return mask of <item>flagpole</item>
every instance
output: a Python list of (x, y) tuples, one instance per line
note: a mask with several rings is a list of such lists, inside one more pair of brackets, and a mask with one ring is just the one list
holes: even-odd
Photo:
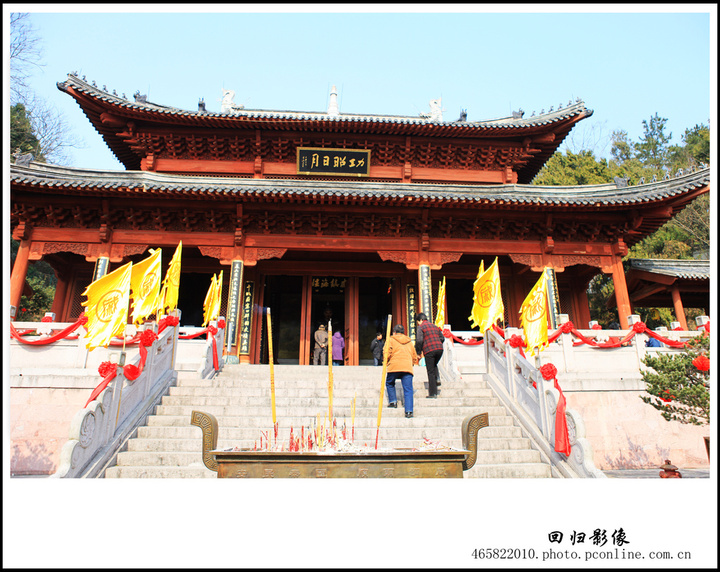
[(274, 364), (272, 340), (271, 317), (271, 311), (269, 307), (267, 309), (267, 319), (268, 341), (269, 360), (270, 372), (271, 401), (271, 405), (273, 426), (275, 426), (276, 420), (275, 391), (274, 368)]
[[(125, 365), (125, 361), (126, 355), (125, 351), (126, 343), (126, 334), (125, 336), (126, 329), (126, 325), (123, 331), (123, 348), (119, 360), (118, 364), (121, 368)], [(122, 395), (122, 388), (123, 382), (121, 381), (120, 383), (117, 412), (116, 414), (115, 431), (117, 428), (121, 401)], [(124, 373), (122, 379), (124, 381)]]
[(333, 416), (333, 386), (332, 355), (332, 322), (331, 318), (328, 322), (328, 371), (329, 375), (328, 380), (329, 408), (329, 419), (332, 420)]
[(385, 347), (383, 353), (383, 363), (379, 404), (378, 410), (377, 425), (375, 448), (377, 451), (379, 436), (379, 430), (381, 422), (383, 401), (387, 368), (389, 341), (391, 330), (392, 315), (388, 314), (387, 322)]

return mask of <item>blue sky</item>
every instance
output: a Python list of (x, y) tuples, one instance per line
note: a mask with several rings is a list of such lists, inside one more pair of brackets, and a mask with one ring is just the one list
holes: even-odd
[(686, 128), (711, 121), (714, 108), (716, 54), (714, 5), (659, 5), (650, 13), (646, 5), (592, 5), (531, 6), (546, 12), (525, 13), (510, 5), (418, 5), (414, 9), (409, 5), (346, 5), (340, 12), (328, 13), (328, 5), (306, 6), (303, 12), (282, 12), (274, 5), (247, 5), (241, 13), (229, 5), (179, 6), (185, 13), (169, 13), (164, 5), (8, 5), (3, 10), (32, 12), (32, 20), (44, 45), (44, 67), (33, 76), (33, 88), (65, 115), (74, 135), (83, 141), (84, 148), (72, 151), (72, 167), (123, 169), (72, 99), (55, 87), (73, 71), (130, 98), (138, 90), (151, 101), (193, 111), (202, 97), (209, 111), (220, 111), (221, 88), (235, 90), (235, 102), (251, 109), (325, 111), (331, 85), (338, 87), (341, 113), (417, 115), (429, 109), (429, 100), (441, 97), (445, 120), (455, 120), (465, 108), (470, 121), (504, 117), (521, 108), (527, 116), (581, 98), (595, 114), (578, 125), (566, 142), (571, 149), (592, 148), (598, 156), (608, 156), (610, 133), (622, 129), (636, 142), (642, 134), (642, 122), (656, 113), (668, 120), (666, 129), (677, 144)]

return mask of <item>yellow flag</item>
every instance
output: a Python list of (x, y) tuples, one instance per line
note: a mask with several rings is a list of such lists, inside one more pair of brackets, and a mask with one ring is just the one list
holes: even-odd
[(182, 247), (182, 241), (180, 241), (172, 258), (163, 283), (162, 291), (159, 297), (159, 308), (161, 311), (165, 309), (169, 312), (175, 309), (177, 306), (180, 278)]
[(90, 284), (82, 294), (89, 299), (81, 304), (87, 307), (86, 316), (88, 320), (85, 326), (87, 330), (87, 341), (86, 348), (90, 350), (100, 346), (107, 347), (114, 336), (123, 332), (127, 324), (132, 264), (130, 262)]
[(476, 279), (473, 285), (473, 306), (471, 312), (471, 316), (468, 317), (468, 320), (476, 324), (478, 320), (475, 319), (475, 317), (479, 311), (479, 307), (478, 303), (476, 299), (475, 291), (481, 277), (485, 273), (484, 266), (484, 261), (481, 261)]
[(446, 289), (445, 276), (439, 286), (438, 292), (437, 313), (435, 321), (435, 325), (441, 328), (445, 325), (446, 315)]
[(220, 314), (222, 296), (223, 274), (222, 269), (215, 284), (215, 292), (213, 300), (213, 305), (210, 316), (210, 320), (217, 320)]
[(473, 287), (474, 293), (474, 302), (471, 315), (468, 319), (472, 322), (470, 327), (478, 327), (482, 333), (489, 328), (499, 320), (504, 318), (504, 305), (502, 299), (497, 256), (495, 260), (488, 269), (481, 274), (476, 280)]
[(547, 299), (547, 284), (544, 269), (539, 279), (522, 304), (520, 309), (521, 319), (528, 355), (534, 355), (536, 346), (538, 349), (538, 353), (548, 346), (548, 322)]
[(218, 278), (214, 273), (204, 301), (204, 317), (203, 328), (210, 322), (217, 319), (219, 316), (222, 293), (222, 286), (223, 272), (222, 270)]
[(202, 325), (204, 328), (211, 320), (212, 309), (214, 305), (214, 298), (216, 294), (216, 276), (214, 273), (212, 277), (211, 283), (206, 294), (203, 305), (204, 315), (204, 321)]
[(133, 323), (137, 324), (142, 320), (152, 314), (156, 313), (161, 280), (161, 249), (151, 250), (151, 255), (147, 258), (139, 263), (133, 265), (131, 276), (131, 289), (133, 300)]

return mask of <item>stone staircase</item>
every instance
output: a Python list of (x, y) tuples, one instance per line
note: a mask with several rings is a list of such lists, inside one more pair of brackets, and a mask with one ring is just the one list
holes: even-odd
[[(218, 449), (237, 447), (252, 448), (260, 442), (261, 432), (272, 432), (270, 385), (270, 368), (266, 365), (227, 365), (212, 379), (203, 380), (189, 372), (181, 372), (177, 383), (162, 400), (156, 411), (117, 457), (116, 465), (106, 470), (105, 478), (216, 478), (216, 473), (207, 469), (201, 461), (201, 428), (190, 425), (191, 411), (196, 410), (214, 415), (218, 422)], [(414, 417), (406, 420), (402, 404), (396, 409), (388, 407), (385, 393), (378, 446), (385, 449), (421, 447), (424, 438), (458, 449), (462, 448), (461, 424), (465, 416), (485, 412), (489, 413), (489, 426), (479, 431), (477, 460), (474, 467), (465, 473), (465, 478), (548, 478), (552, 476), (550, 465), (542, 462), (540, 456), (486, 384), (481, 368), (468, 365), (463, 367), (461, 382), (444, 382), (438, 399), (427, 399), (427, 377), (424, 367), (415, 367), (415, 394)], [(328, 413), (328, 369), (317, 366), (276, 365), (274, 369), (277, 420), (279, 428), (278, 441), (287, 443), (291, 426), (296, 437), (302, 426), (309, 427), (320, 416), (321, 422)], [(349, 437), (351, 430), (352, 402), (355, 397), (355, 444), (374, 447), (377, 430), (378, 401), (381, 384), (381, 368), (370, 366), (346, 367), (333, 367), (333, 413), (339, 429), (345, 424)]]

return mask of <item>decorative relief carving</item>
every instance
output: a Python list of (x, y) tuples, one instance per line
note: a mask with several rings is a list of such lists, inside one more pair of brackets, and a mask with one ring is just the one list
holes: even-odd
[(198, 248), (203, 256), (213, 257), (214, 258), (219, 259), (223, 258), (223, 248), (215, 246), (199, 246)]
[(85, 448), (89, 445), (92, 440), (95, 430), (96, 423), (96, 419), (94, 414), (89, 414), (84, 417), (80, 428), (79, 441), (80, 445)]
[(447, 252), (441, 252), (440, 255), (440, 264), (445, 264), (459, 261), (463, 253)]
[(406, 264), (409, 252), (405, 251), (378, 251), (378, 254), (383, 261), (398, 262), (396, 263)]
[(601, 267), (601, 259), (599, 256), (583, 255), (562, 255), (563, 262), (565, 267), (582, 264), (597, 267)]
[(40, 251), (41, 254), (52, 254), (62, 252), (69, 252), (84, 256), (88, 254), (89, 246), (87, 243), (48, 242), (45, 242), (43, 243), (35, 243), (33, 247), (37, 244), (41, 250)]
[(276, 258), (282, 258), (287, 251), (287, 248), (257, 248), (257, 260), (262, 260)]

